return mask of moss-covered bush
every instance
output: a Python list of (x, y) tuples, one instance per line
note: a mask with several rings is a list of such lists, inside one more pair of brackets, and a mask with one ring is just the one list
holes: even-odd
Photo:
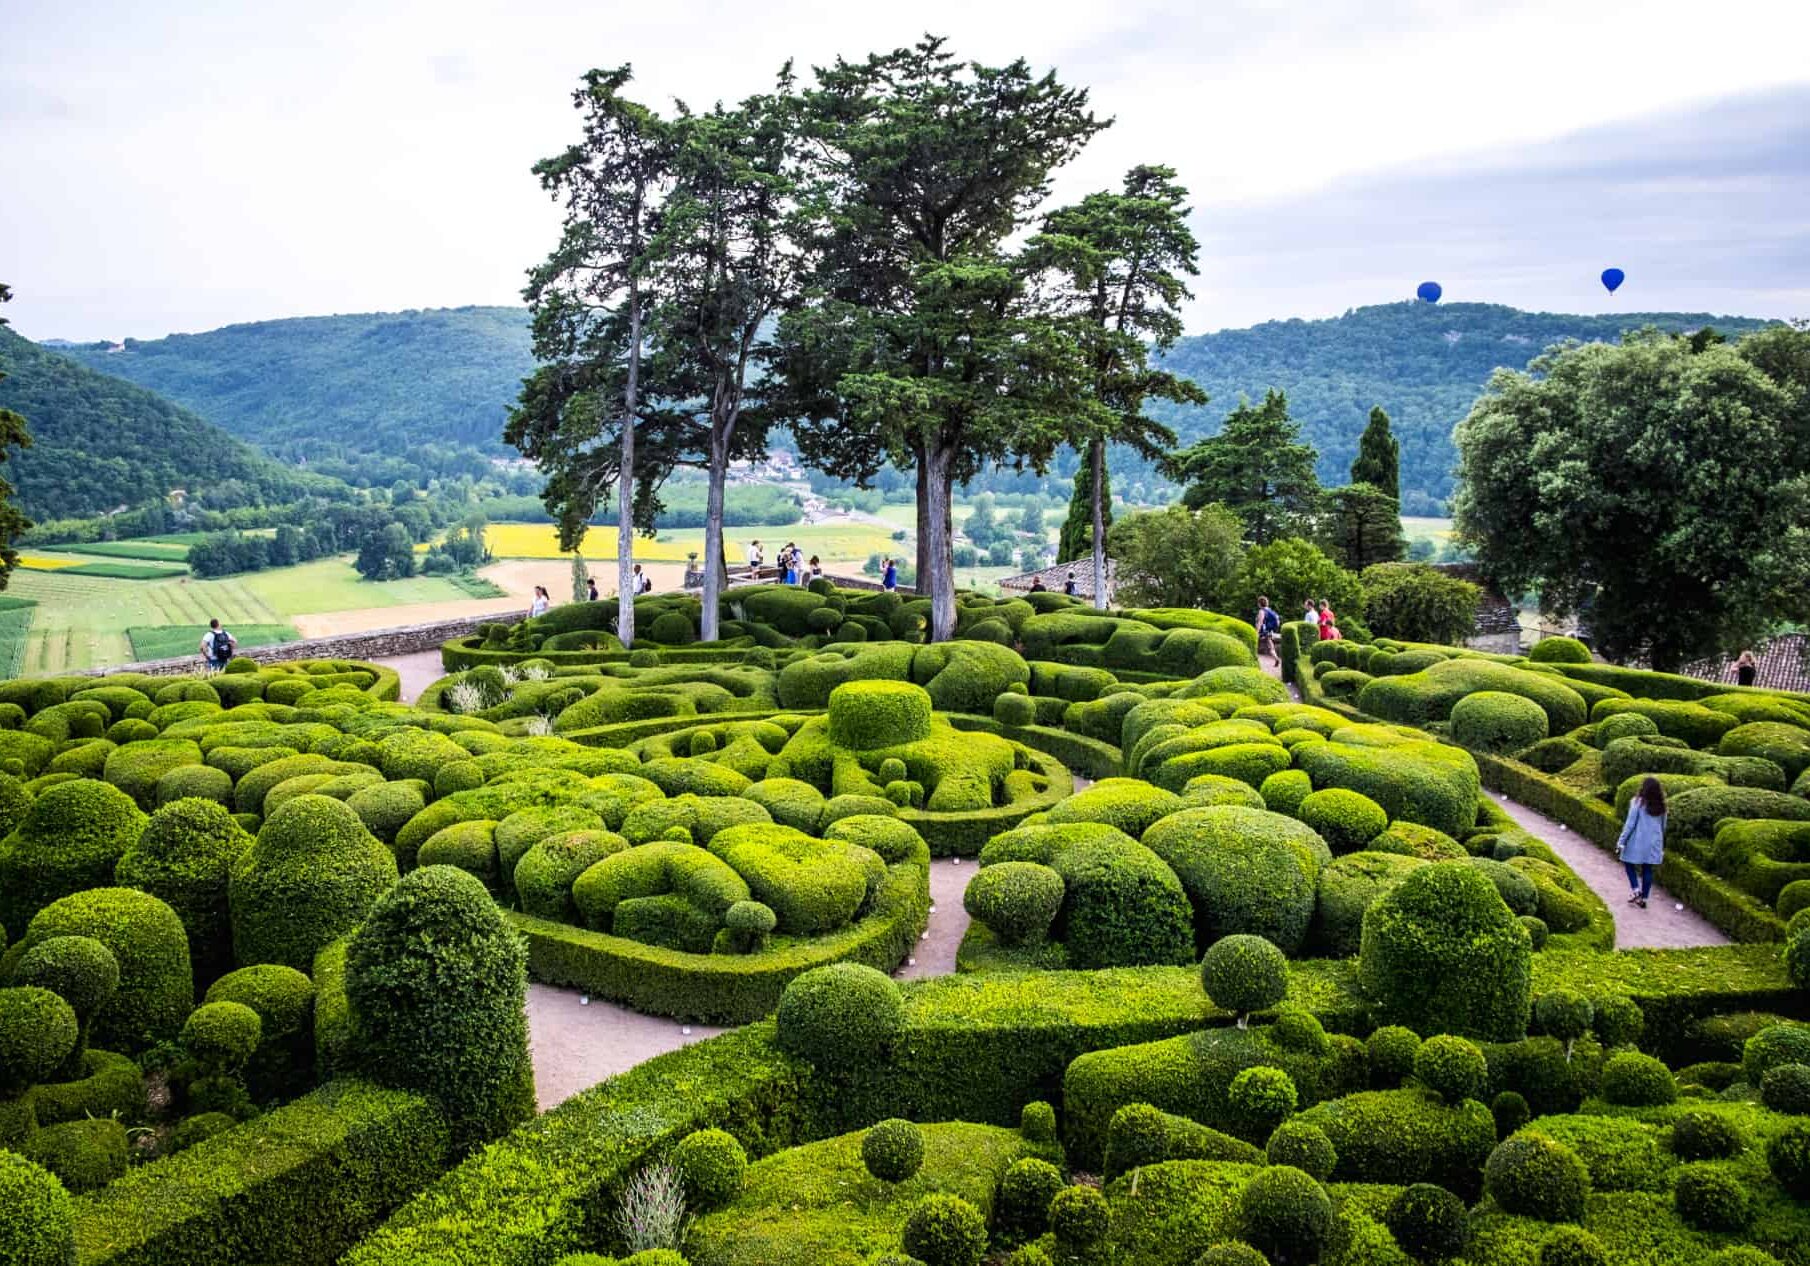
[(1746, 1188), (1738, 1178), (1711, 1164), (1694, 1164), (1681, 1167), (1673, 1184), (1673, 1202), (1680, 1218), (1693, 1227), (1710, 1232), (1734, 1232), (1745, 1228), (1751, 1217), (1751, 1202)]
[(353, 929), (397, 878), (396, 857), (366, 829), (358, 815), (346, 803), (316, 794), (291, 798), (264, 822), (253, 845), (234, 864), (228, 885), (235, 959), (242, 964), (279, 963), (307, 971), (319, 949)]
[(1335, 854), (1347, 853), (1363, 848), (1389, 825), (1387, 813), (1376, 802), (1358, 792), (1335, 787), (1309, 793), (1298, 803), (1294, 815), (1323, 838)]
[(1239, 1200), (1240, 1223), (1244, 1239), (1274, 1262), (1317, 1262), (1333, 1239), (1337, 1219), (1332, 1203), (1325, 1189), (1311, 1175), (1288, 1165), (1272, 1165), (1255, 1173), (1245, 1185)]
[(1440, 1262), (1461, 1255), (1471, 1242), (1468, 1213), (1463, 1200), (1444, 1188), (1428, 1182), (1406, 1186), (1390, 1203), (1384, 1213), (1384, 1221), (1400, 1246), (1418, 1261)]
[(1213, 1004), (1238, 1014), (1241, 1020), (1251, 1012), (1267, 1009), (1280, 1003), (1287, 991), (1287, 958), (1277, 946), (1262, 937), (1248, 934), (1234, 934), (1221, 939), (1210, 946), (1201, 962), (1200, 973), (1203, 987)]
[(1482, 1051), (1465, 1039), (1442, 1033), (1428, 1039), (1416, 1049), (1413, 1066), (1414, 1077), (1449, 1104), (1456, 1104), (1468, 1099), (1482, 1099), (1488, 1082), (1488, 1067)]
[(1572, 1150), (1555, 1141), (1536, 1134), (1523, 1134), (1505, 1140), (1492, 1151), (1484, 1168), (1485, 1188), (1504, 1211), (1550, 1222), (1575, 1222), (1582, 1218), (1591, 1185), (1584, 1164)]
[(1658, 1059), (1637, 1051), (1621, 1051), (1609, 1058), (1602, 1067), (1600, 1093), (1607, 1102), (1624, 1106), (1637, 1107), (1661, 1106), (1676, 1101), (1677, 1086), (1669, 1069)]
[(889, 1183), (902, 1183), (916, 1174), (924, 1159), (924, 1135), (920, 1127), (907, 1120), (892, 1118), (877, 1123), (864, 1133), (861, 1144), (861, 1155), (868, 1172), (876, 1178)]
[(1738, 1126), (1721, 1114), (1696, 1109), (1683, 1112), (1673, 1119), (1670, 1140), (1671, 1149), (1680, 1159), (1688, 1161), (1722, 1159), (1735, 1155), (1743, 1149), (1745, 1141)]

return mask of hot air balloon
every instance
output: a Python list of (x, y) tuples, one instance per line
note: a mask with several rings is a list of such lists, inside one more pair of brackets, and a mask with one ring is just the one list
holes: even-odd
[(1419, 285), (1416, 292), (1418, 298), (1429, 303), (1437, 303), (1442, 295), (1442, 287), (1435, 281), (1426, 281)]
[(1613, 294), (1625, 279), (1625, 274), (1622, 269), (1610, 267), (1601, 273), (1601, 282), (1609, 293)]

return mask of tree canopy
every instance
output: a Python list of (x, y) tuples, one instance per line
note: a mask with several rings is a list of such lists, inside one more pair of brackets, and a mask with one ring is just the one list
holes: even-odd
[(1192, 509), (1216, 502), (1236, 513), (1244, 523), (1246, 539), (1259, 546), (1305, 530), (1319, 505), (1320, 488), (1314, 472), (1315, 452), (1299, 440), (1299, 427), (1290, 416), (1287, 397), (1272, 389), (1257, 406), (1243, 400), (1227, 418), (1220, 433), (1166, 459), (1171, 476), (1184, 484), (1183, 502)]
[(1380, 405), (1371, 409), (1366, 426), (1358, 441), (1358, 453), (1351, 466), (1350, 475), (1352, 484), (1368, 484), (1400, 502), (1399, 443), (1392, 434), (1390, 418)]
[[(10, 482), (0, 476), (0, 589), (4, 588), (18, 562), (18, 554), (12, 545), (31, 524), (14, 502), (14, 490)], [(0, 405), (0, 461), (4, 461), (13, 450), (27, 448), (32, 442), (25, 417)], [(0, 305), (11, 300), (11, 292), (9, 286), (0, 283)], [(0, 328), (6, 325), (5, 319), (0, 317)], [(5, 373), (0, 371), (0, 381), (4, 381)]]

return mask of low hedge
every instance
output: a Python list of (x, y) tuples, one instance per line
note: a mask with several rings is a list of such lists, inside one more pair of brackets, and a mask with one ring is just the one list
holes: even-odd
[(385, 1214), (440, 1173), (451, 1154), (447, 1124), (426, 1098), (351, 1081), (334, 1081), (281, 1108), (157, 1162), (136, 1168), (106, 1187), (74, 1201), (78, 1266), (119, 1263), (135, 1266), (207, 1266), (224, 1261), (281, 1261), (299, 1266), (327, 1266)]
[(777, 937), (771, 948), (756, 954), (700, 954), (668, 949), (518, 913), (507, 916), (527, 941), (530, 975), (547, 983), (576, 987), (592, 995), (620, 1002), (642, 1012), (720, 1024), (744, 1024), (773, 1012), (786, 983), (804, 971), (833, 962), (850, 961), (890, 971), (905, 960), (927, 923), (929, 900), (926, 871), (910, 863), (892, 866), (865, 916), (829, 934), (803, 941)]

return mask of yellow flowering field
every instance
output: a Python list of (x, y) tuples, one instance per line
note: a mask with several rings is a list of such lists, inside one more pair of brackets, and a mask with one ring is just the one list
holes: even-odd
[[(500, 559), (553, 559), (567, 556), (559, 549), (558, 530), (551, 524), (497, 523), (486, 527), (486, 544), (494, 556)], [(658, 538), (637, 537), (633, 542), (634, 558), (647, 562), (685, 562), (688, 553), (702, 550), (702, 531), (660, 533)], [(588, 561), (615, 558), (617, 549), (617, 532), (616, 528), (592, 527), (584, 539), (583, 552)], [(738, 563), (746, 559), (742, 545), (734, 541), (725, 541), (725, 549), (729, 563)]]

